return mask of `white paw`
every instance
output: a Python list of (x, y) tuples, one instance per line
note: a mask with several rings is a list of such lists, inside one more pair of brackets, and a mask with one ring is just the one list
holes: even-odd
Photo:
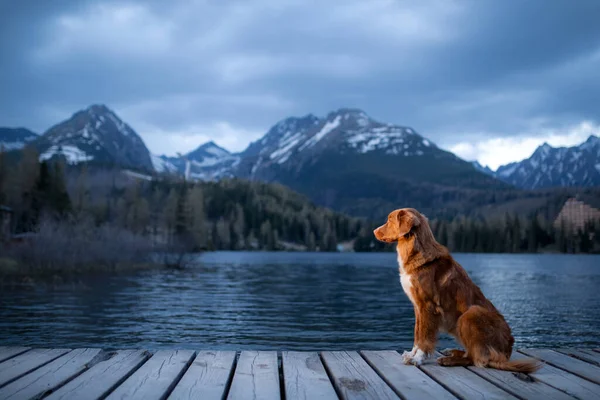
[(403, 360), (404, 364), (408, 364), (412, 363), (410, 361), (415, 355), (417, 351), (417, 347), (416, 346), (410, 351), (404, 351), (402, 355)]
[(415, 353), (413, 354), (415, 355), (410, 355), (410, 353), (406, 352), (403, 355), (403, 360), (405, 364), (412, 364), (418, 366), (423, 364), (423, 363), (427, 358), (426, 354), (420, 349), (417, 348)]

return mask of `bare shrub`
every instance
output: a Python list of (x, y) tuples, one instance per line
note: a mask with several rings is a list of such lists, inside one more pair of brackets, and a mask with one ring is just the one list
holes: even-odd
[(24, 273), (35, 273), (74, 272), (127, 269), (146, 266), (154, 261), (153, 253), (154, 249), (150, 241), (143, 237), (126, 230), (111, 225), (95, 226), (91, 221), (60, 222), (49, 219), (45, 219), (40, 223), (36, 232), (24, 241), (4, 248), (1, 256), (10, 258), (26, 269)]

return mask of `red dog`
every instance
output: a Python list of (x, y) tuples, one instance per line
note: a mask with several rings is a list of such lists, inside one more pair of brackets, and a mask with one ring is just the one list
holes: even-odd
[(415, 209), (407, 208), (393, 211), (389, 215), (386, 223), (374, 231), (375, 237), (382, 242), (397, 242), (397, 253), (402, 287), (414, 306), (416, 320), (414, 338), (414, 346), (411, 352), (404, 352), (403, 357), (405, 363), (419, 365), (434, 352), (439, 331), (447, 332), (456, 338), (466, 350), (446, 350), (443, 357), (437, 359), (438, 363), (444, 366), (467, 366), (472, 365), (528, 373), (536, 371), (540, 366), (537, 361), (530, 359), (510, 361), (514, 340), (510, 328), (504, 318), (469, 277), (465, 270), (454, 260), (447, 249), (436, 241), (426, 218)]

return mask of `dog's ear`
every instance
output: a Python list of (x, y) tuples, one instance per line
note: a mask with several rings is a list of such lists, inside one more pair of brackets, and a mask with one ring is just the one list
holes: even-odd
[(405, 236), (407, 234), (414, 228), (420, 225), (420, 222), (417, 216), (413, 213), (407, 210), (401, 210), (397, 216), (398, 220), (399, 232), (399, 237)]

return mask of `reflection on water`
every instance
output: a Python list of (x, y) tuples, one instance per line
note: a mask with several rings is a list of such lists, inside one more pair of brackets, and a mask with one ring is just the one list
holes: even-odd
[[(147, 272), (85, 281), (85, 287), (25, 290), (3, 290), (0, 294), (0, 345), (63, 346), (100, 346), (108, 348), (277, 349), (313, 350), (354, 349), (399, 349), (411, 347), (414, 321), (412, 306), (400, 288), (394, 254), (336, 254), (220, 252), (201, 255), (202, 266), (191, 270)], [(455, 256), (510, 323), (518, 346), (542, 347), (559, 346), (600, 346), (600, 256), (459, 254)], [(449, 338), (442, 338), (442, 346), (450, 345)]]

